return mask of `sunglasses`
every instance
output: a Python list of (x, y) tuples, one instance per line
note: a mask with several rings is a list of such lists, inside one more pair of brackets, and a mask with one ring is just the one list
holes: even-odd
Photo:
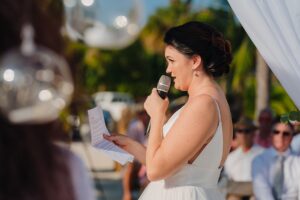
[(275, 129), (271, 132), (275, 135), (278, 135), (279, 133), (283, 133), (281, 134), (285, 137), (288, 137), (292, 135), (292, 133), (287, 131), (280, 131)]
[(246, 128), (244, 129), (235, 129), (236, 134), (237, 133), (241, 133), (248, 134), (254, 131), (252, 130), (254, 129)]

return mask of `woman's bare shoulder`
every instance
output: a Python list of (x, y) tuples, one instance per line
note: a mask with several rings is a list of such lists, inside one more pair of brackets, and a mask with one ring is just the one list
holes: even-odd
[(213, 97), (207, 94), (202, 94), (189, 98), (189, 99), (184, 107), (183, 112), (187, 114), (189, 113), (190, 114), (195, 117), (207, 117), (207, 114), (211, 114), (213, 115), (217, 113), (216, 104), (216, 103)]
[(186, 104), (186, 107), (194, 107), (192, 108), (198, 107), (204, 109), (210, 108), (208, 107), (213, 106), (215, 106), (216, 102), (215, 98), (212, 96), (208, 94), (202, 94), (192, 97), (189, 98)]

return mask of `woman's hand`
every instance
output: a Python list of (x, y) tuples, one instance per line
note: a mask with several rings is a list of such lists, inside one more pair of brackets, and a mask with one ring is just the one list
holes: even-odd
[(146, 150), (145, 146), (127, 136), (118, 134), (108, 135), (105, 134), (103, 135), (104, 139), (105, 139), (112, 142), (124, 150), (131, 154), (139, 161), (143, 164), (145, 164)]
[(109, 135), (105, 134), (103, 135), (104, 139), (105, 139), (112, 142), (116, 145), (128, 152), (130, 152), (130, 148), (131, 144), (134, 140), (127, 136), (119, 134), (115, 134)]
[(157, 90), (156, 88), (153, 88), (151, 93), (147, 98), (144, 104), (144, 107), (148, 114), (151, 118), (155, 118), (158, 115), (165, 115), (166, 112), (169, 104), (169, 102), (168, 98), (163, 99), (158, 95)]

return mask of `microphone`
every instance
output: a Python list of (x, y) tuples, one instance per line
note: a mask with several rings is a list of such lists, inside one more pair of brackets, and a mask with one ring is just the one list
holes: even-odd
[[(169, 76), (163, 75), (162, 75), (159, 80), (157, 85), (157, 89), (156, 87), (159, 96), (163, 99), (165, 99), (167, 96), (168, 92), (170, 88), (171, 82), (171, 78)], [(149, 121), (149, 123), (145, 134), (146, 135), (148, 135), (150, 131), (151, 126)]]
[(157, 91), (159, 95), (162, 99), (165, 99), (167, 96), (168, 92), (170, 88), (171, 82), (171, 78), (169, 77), (170, 76), (162, 75), (159, 80), (157, 86)]

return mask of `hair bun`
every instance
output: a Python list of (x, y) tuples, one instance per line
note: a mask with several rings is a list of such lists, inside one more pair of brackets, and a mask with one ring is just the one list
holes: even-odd
[(211, 60), (210, 64), (207, 65), (206, 70), (210, 73), (215, 77), (218, 77), (229, 72), (229, 66), (232, 60), (231, 47), (230, 43), (229, 41), (224, 39), (223, 35), (219, 32), (214, 32), (212, 35), (212, 39), (211, 44), (212, 42), (211, 50), (212, 54), (211, 55)]
[(232, 58), (231, 46), (231, 42), (230, 44), (229, 40), (225, 40), (225, 52), (228, 64), (229, 64), (232, 62), (233, 56)]

